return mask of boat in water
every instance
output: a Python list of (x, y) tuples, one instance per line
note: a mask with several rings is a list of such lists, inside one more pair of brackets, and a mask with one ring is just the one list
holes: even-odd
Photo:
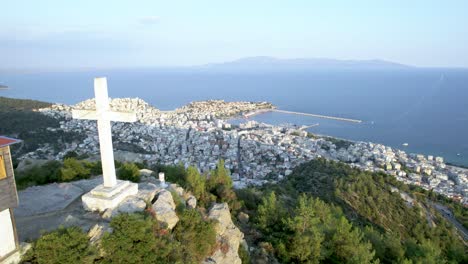
[(409, 146), (409, 145), (410, 144), (406, 143), (401, 144), (406, 147)]

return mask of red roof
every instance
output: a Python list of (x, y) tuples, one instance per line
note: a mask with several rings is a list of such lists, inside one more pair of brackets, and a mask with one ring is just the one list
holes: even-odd
[(2, 136), (0, 136), (0, 147), (3, 147), (13, 144), (20, 142), (22, 140), (10, 138)]

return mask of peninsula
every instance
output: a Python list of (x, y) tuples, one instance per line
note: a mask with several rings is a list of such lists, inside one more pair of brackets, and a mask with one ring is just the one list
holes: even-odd
[[(114, 123), (115, 139), (116, 159), (125, 158), (129, 152), (133, 152), (132, 158), (152, 164), (161, 164), (172, 165), (181, 163), (185, 165), (195, 165), (203, 171), (214, 169), (219, 159), (224, 159), (226, 167), (232, 171), (232, 176), (236, 186), (240, 188), (250, 185), (257, 185), (280, 180), (292, 173), (293, 168), (305, 162), (321, 157), (331, 160), (342, 161), (362, 170), (386, 173), (405, 183), (419, 186), (467, 204), (468, 170), (445, 164), (443, 157), (426, 156), (418, 154), (408, 154), (404, 151), (379, 144), (367, 142), (353, 142), (325, 136), (314, 135), (297, 128), (277, 126), (249, 121), (236, 126), (230, 123), (229, 118), (248, 115), (255, 112), (272, 110), (276, 107), (267, 102), (226, 102), (222, 100), (212, 100), (192, 103), (172, 111), (162, 111), (137, 98), (120, 98), (111, 100), (111, 108), (115, 111), (136, 111), (137, 123)], [(82, 143), (67, 143), (66, 149), (57, 150), (47, 145), (22, 156), (21, 159), (60, 159), (71, 150), (81, 154), (98, 154), (98, 138), (95, 122), (84, 120), (72, 120), (71, 109), (95, 109), (94, 100), (88, 100), (73, 106), (57, 104), (37, 110), (41, 113), (60, 120), (60, 128), (52, 128), (66, 132), (77, 132), (87, 137)]]

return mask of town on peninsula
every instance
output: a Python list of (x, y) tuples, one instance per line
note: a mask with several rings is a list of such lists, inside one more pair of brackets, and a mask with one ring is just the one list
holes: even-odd
[[(159, 164), (172, 165), (181, 163), (185, 166), (194, 165), (203, 172), (214, 169), (218, 160), (223, 159), (227, 169), (231, 170), (234, 183), (237, 188), (269, 182), (277, 182), (292, 173), (293, 168), (302, 163), (320, 157), (331, 160), (346, 162), (351, 166), (367, 171), (384, 172), (407, 184), (417, 185), (468, 205), (468, 169), (445, 164), (443, 158), (418, 154), (409, 154), (402, 150), (370, 142), (355, 142), (312, 134), (298, 127), (270, 125), (249, 120), (238, 125), (231, 124), (230, 118), (245, 117), (260, 112), (272, 110), (275, 106), (267, 102), (227, 102), (223, 100), (213, 100), (194, 102), (173, 111), (162, 111), (137, 98), (117, 98), (110, 101), (111, 108), (117, 111), (136, 111), (138, 123), (113, 123), (116, 159), (145, 161), (150, 164)], [(49, 107), (37, 109), (40, 113), (60, 120), (60, 128), (49, 128), (66, 132), (74, 131), (86, 135), (84, 142), (68, 142), (65, 149), (57, 150), (50, 146), (46, 145), (22, 156), (20, 160), (51, 159), (60, 159), (70, 151), (74, 151), (80, 154), (99, 154), (96, 122), (92, 121), (72, 119), (71, 109), (95, 109), (94, 98), (73, 105), (55, 104)]]

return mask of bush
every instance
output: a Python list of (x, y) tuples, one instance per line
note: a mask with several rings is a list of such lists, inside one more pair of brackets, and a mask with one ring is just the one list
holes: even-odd
[(183, 187), (186, 187), (186, 175), (187, 173), (183, 164), (179, 163), (178, 165), (174, 166), (172, 166), (158, 165), (153, 168), (154, 171), (159, 172), (164, 172), (165, 174), (165, 179), (167, 182), (176, 183)]
[(179, 241), (181, 245), (184, 245), (182, 249), (182, 259), (183, 263), (199, 263), (211, 253), (214, 251), (216, 243), (216, 234), (214, 224), (210, 221), (205, 221), (197, 210), (192, 209), (190, 210), (186, 210), (181, 216), (179, 222), (175, 228), (174, 233), (175, 238)]
[(114, 231), (105, 235), (102, 241), (102, 248), (105, 253), (102, 263), (174, 263), (179, 257), (178, 251), (181, 245), (175, 241), (171, 240), (169, 235), (161, 230), (157, 222), (151, 217), (140, 214), (122, 214), (113, 218), (110, 225)]
[(127, 180), (138, 183), (139, 181), (140, 183), (140, 175), (139, 168), (133, 163), (124, 163), (120, 168), (118, 171), (117, 175), (119, 179), (123, 180)]
[(193, 194), (198, 200), (203, 197), (205, 193), (206, 181), (205, 177), (202, 177), (198, 171), (198, 169), (192, 166), (191, 166), (187, 169), (186, 182), (186, 188), (193, 193)]
[(35, 242), (34, 243), (32, 249), (23, 257), (22, 262), (27, 262), (41, 264), (83, 263), (91, 263), (94, 261), (96, 254), (96, 249), (89, 244), (87, 234), (77, 227), (71, 227), (69, 228), (60, 228), (57, 230), (44, 235)]
[(251, 262), (250, 255), (249, 253), (242, 244), (239, 246), (238, 253), (238, 254), (241, 260), (241, 263), (246, 264), (250, 264)]
[(102, 173), (102, 165), (101, 161), (98, 161), (94, 162), (86, 162), (84, 163), (87, 168), (90, 169), (91, 175), (101, 175)]
[(18, 190), (24, 189), (28, 187), (36, 185), (41, 185), (59, 181), (59, 170), (61, 166), (62, 166), (60, 162), (56, 161), (50, 161), (40, 166), (35, 166), (27, 170), (23, 171), (16, 172), (16, 182)]
[(66, 182), (83, 179), (88, 179), (91, 175), (91, 170), (84, 165), (83, 162), (79, 161), (74, 158), (66, 158), (64, 161), (63, 166), (60, 170), (59, 175), (59, 180), (62, 182)]
[(241, 202), (242, 200), (242, 202), (246, 209), (251, 210), (256, 210), (261, 201), (261, 197), (262, 193), (254, 188), (249, 188), (238, 189), (236, 191), (235, 189), (236, 195)]
[(174, 202), (176, 206), (176, 211), (178, 214), (182, 214), (186, 208), (186, 204), (185, 202), (175, 191), (171, 190), (170, 192), (172, 196)]

